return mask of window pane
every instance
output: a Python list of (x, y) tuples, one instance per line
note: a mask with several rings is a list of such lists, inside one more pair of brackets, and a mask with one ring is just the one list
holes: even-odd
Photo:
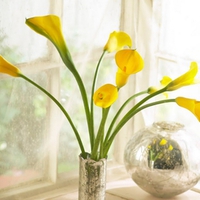
[[(178, 0), (176, 1), (171, 1), (165, 2), (164, 0), (161, 4), (162, 9), (160, 22), (159, 43), (159, 55), (162, 55), (158, 59), (158, 81), (162, 79), (163, 76), (169, 76), (173, 79), (183, 74), (189, 70), (190, 64), (193, 61), (199, 62), (199, 50), (200, 40), (199, 36), (200, 32), (199, 24), (200, 16), (198, 10), (200, 3), (198, 0), (193, 0), (189, 1), (185, 0)], [(193, 128), (196, 133), (200, 126), (199, 125), (198, 120), (188, 111), (178, 106), (174, 103), (159, 106), (156, 119), (162, 119), (175, 120), (183, 123)], [(199, 90), (199, 85), (194, 85), (189, 87), (184, 87), (180, 89), (173, 92), (168, 92), (169, 98), (174, 98), (178, 96), (184, 96), (190, 98), (200, 99), (200, 95), (197, 91)], [(168, 59), (168, 55), (171, 55), (170, 60)], [(173, 113), (171, 112), (173, 109)]]
[[(189, 70), (190, 62), (195, 60), (199, 65), (200, 58), (199, 60), (200, 32), (200, 26), (199, 28), (200, 18), (199, 11), (200, 1), (196, 0), (187, 1), (187, 0), (171, 0), (167, 1), (153, 1), (154, 19), (151, 27), (155, 28), (153, 31), (153, 45), (156, 49), (152, 52), (152, 58), (156, 60), (149, 70), (157, 72), (156, 77), (152, 76), (153, 81), (157, 80), (157, 85), (159, 85), (163, 76), (170, 76), (173, 80)], [(158, 105), (154, 107), (146, 109), (144, 112), (145, 121), (151, 124), (155, 121), (174, 121), (185, 125), (193, 133), (200, 137), (199, 133), (200, 123), (192, 113), (185, 109), (180, 107), (175, 103), (168, 103), (166, 104)], [(167, 93), (167, 99), (175, 98), (181, 96), (200, 100), (199, 84), (182, 88), (178, 90), (169, 92)], [(166, 98), (164, 95), (156, 97), (157, 100)], [(199, 73), (197, 77), (198, 80), (200, 78)]]
[[(114, 31), (119, 31), (120, 23), (120, 15), (121, 9), (120, 4), (121, 0), (113, 0), (109, 1), (105, 0), (90, 1), (75, 0), (73, 1), (64, 1), (63, 14), (63, 27), (66, 38), (66, 40), (77, 68), (81, 75), (87, 91), (88, 97), (90, 97), (91, 86), (92, 84), (93, 74), (97, 64), (97, 62), (108, 39), (110, 33)], [(70, 72), (64, 67), (61, 72), (62, 82), (61, 98), (66, 108), (69, 112), (77, 128), (86, 147), (86, 151), (90, 153), (88, 133), (83, 106), (78, 88)], [(63, 119), (63, 126), (60, 134), (59, 156), (58, 171), (63, 172), (72, 169), (78, 168), (78, 155), (80, 154), (80, 150), (74, 134), (65, 119)], [(114, 80), (116, 71), (116, 67), (114, 61), (114, 53), (112, 57), (104, 59), (99, 75), (97, 87), (109, 82), (115, 84)], [(97, 130), (100, 120), (101, 112), (101, 108), (95, 108), (95, 119), (96, 121), (95, 130)], [(112, 116), (112, 110), (109, 114)]]
[(165, 53), (186, 59), (192, 59), (199, 60), (199, 51), (200, 41), (199, 37), (200, 33), (200, 11), (199, 13), (200, 1), (198, 0), (178, 0), (174, 1), (172, 0), (170, 1), (162, 1), (161, 18), (161, 28), (159, 44), (159, 48), (161, 52)]
[[(32, 180), (39, 180), (43, 175), (45, 165), (44, 156), (44, 143), (45, 141), (44, 132), (46, 125), (46, 115), (47, 101), (45, 96), (37, 89), (23, 80), (19, 79), (6, 78), (0, 80), (1, 89), (0, 96), (0, 117), (1, 121), (0, 126), (0, 189), (4, 188), (8, 186), (12, 186), (25, 181)], [(42, 86), (47, 87), (47, 77), (45, 73), (39, 73), (30, 77)]]
[(4, 56), (9, 60), (16, 63), (30, 61), (36, 59), (41, 58), (45, 56), (47, 52), (46, 40), (37, 34), (33, 34), (33, 32), (25, 23), (26, 18), (38, 15), (43, 15), (49, 13), (49, 0), (44, 0), (42, 1), (38, 0), (34, 0), (29, 1), (23, 0), (13, 1), (1, 0), (0, 3), (1, 12), (0, 13), (0, 42), (1, 44), (0, 49), (0, 53)]
[[(163, 120), (176, 121), (182, 123), (187, 126), (192, 128), (193, 131), (198, 134), (200, 126), (199, 122), (198, 121), (194, 115), (187, 110), (178, 106), (176, 103), (167, 103), (169, 104), (165, 104), (155, 107), (157, 108), (156, 115), (156, 120)], [(189, 65), (186, 64), (181, 66), (184, 69), (180, 69), (180, 65), (177, 65), (177, 63), (172, 62), (161, 59), (159, 59), (159, 79), (160, 81), (163, 76), (167, 75), (174, 79), (184, 73), (188, 70), (189, 70)], [(169, 92), (168, 93), (168, 98), (176, 98), (177, 96), (181, 96), (196, 99), (200, 99), (200, 95), (197, 91), (199, 90), (199, 84), (191, 86), (185, 87), (184, 87), (175, 91)], [(163, 96), (159, 97), (163, 99)]]
[(115, 30), (119, 30), (120, 21), (121, 5), (121, 0), (109, 0), (111, 1), (103, 0), (95, 0), (97, 1), (89, 0), (85, 1), (79, 0), (75, 0), (73, 1), (64, 1), (63, 10), (63, 26), (64, 32), (66, 36), (67, 43), (71, 52), (76, 53), (82, 52), (85, 54), (82, 56), (86, 56), (89, 51), (93, 49), (98, 47), (102, 48), (102, 47), (106, 42), (108, 38), (109, 34)]

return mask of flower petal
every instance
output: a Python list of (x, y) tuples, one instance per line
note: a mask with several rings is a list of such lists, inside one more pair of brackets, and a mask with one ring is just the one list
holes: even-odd
[[(151, 94), (161, 89), (166, 86), (168, 85), (166, 84), (169, 84), (172, 80), (170, 77), (166, 76), (164, 76), (160, 82), (160, 85), (158, 86), (152, 86), (148, 88), (148, 93)], [(168, 96), (167, 93), (163, 94), (167, 96), (166, 97)]]
[(21, 73), (19, 69), (6, 60), (0, 55), (0, 73), (2, 73), (10, 75), (15, 77), (19, 77)]
[(111, 33), (107, 42), (105, 46), (104, 47), (104, 51), (113, 52), (113, 51), (117, 51), (121, 49), (125, 46), (131, 47), (132, 45), (132, 41), (130, 37), (127, 33), (123, 32), (120, 31), (120, 32), (115, 31)]
[(59, 17), (54, 15), (49, 15), (45, 16), (39, 16), (26, 19), (26, 24), (35, 31), (40, 34), (46, 37), (47, 38), (57, 46), (62, 49), (65, 49), (65, 42), (61, 29), (61, 23)]
[(199, 121), (200, 121), (200, 101), (196, 101), (195, 99), (190, 99), (183, 97), (177, 97), (176, 99), (176, 103), (180, 106), (188, 110), (194, 114)]
[(116, 74), (116, 84), (118, 88), (120, 88), (124, 86), (127, 82), (129, 77), (129, 75), (125, 73), (119, 68), (118, 69), (118, 70)]
[(48, 39), (54, 44), (58, 51), (62, 59), (69, 69), (73, 71), (74, 67), (71, 56), (66, 44), (65, 40), (63, 36), (60, 19), (58, 16), (52, 15), (47, 15), (45, 16), (38, 16), (26, 19), (26, 24), (32, 29), (36, 32), (42, 35)]
[(118, 91), (117, 87), (111, 84), (106, 84), (101, 87), (94, 93), (93, 100), (96, 106), (103, 107), (101, 108), (106, 108), (110, 106), (115, 102), (118, 97)]
[(198, 71), (198, 66), (196, 62), (191, 62), (190, 69), (184, 74), (174, 80), (167, 85), (167, 91), (170, 91), (178, 89), (184, 86), (186, 86), (197, 83), (197, 80), (196, 82), (195, 77)]
[(173, 80), (168, 76), (163, 76), (162, 80), (160, 82), (162, 86), (165, 86), (171, 82)]
[(142, 70), (144, 66), (144, 62), (142, 58), (139, 53), (135, 50), (129, 49), (125, 49), (117, 52), (115, 56), (115, 60), (117, 65), (122, 71), (128, 75), (134, 74)]

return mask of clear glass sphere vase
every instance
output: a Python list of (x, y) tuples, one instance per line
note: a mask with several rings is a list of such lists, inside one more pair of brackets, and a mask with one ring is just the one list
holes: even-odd
[(183, 125), (173, 122), (158, 122), (141, 130), (134, 134), (125, 147), (124, 158), (125, 167), (133, 180), (140, 188), (156, 197), (165, 198), (169, 198), (185, 192), (194, 186), (200, 180), (200, 159), (198, 159), (198, 155), (200, 155), (200, 149), (199, 138), (190, 132), (187, 131)]

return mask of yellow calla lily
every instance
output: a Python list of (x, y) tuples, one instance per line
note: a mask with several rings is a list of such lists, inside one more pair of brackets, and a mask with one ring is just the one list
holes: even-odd
[(125, 46), (131, 47), (132, 45), (132, 41), (130, 37), (127, 33), (119, 31), (120, 32), (115, 31), (111, 33), (107, 42), (105, 46), (104, 47), (104, 51), (110, 52), (117, 51), (121, 49)]
[[(160, 86), (152, 86), (148, 88), (148, 93), (151, 94), (161, 89), (169, 84), (172, 80), (170, 77), (166, 76), (164, 76), (160, 82)], [(168, 96), (166, 93), (164, 95)]]
[(162, 80), (160, 82), (161, 85), (164, 86), (165, 86), (171, 82), (173, 80), (168, 76), (163, 76)]
[(116, 84), (118, 88), (120, 88), (124, 86), (127, 82), (129, 77), (129, 75), (125, 73), (119, 68), (118, 69), (118, 70), (116, 74)]
[(15, 77), (19, 77), (21, 73), (21, 71), (16, 67), (9, 62), (0, 55), (0, 73), (8, 74), (9, 75)]
[(110, 106), (115, 102), (118, 97), (118, 91), (117, 87), (111, 84), (105, 84), (96, 91), (93, 96), (93, 100), (95, 105), (103, 108), (106, 108)]
[(195, 77), (198, 71), (198, 66), (196, 62), (191, 62), (190, 69), (184, 74), (172, 81), (167, 85), (167, 91), (170, 91), (178, 89), (184, 86), (186, 86), (200, 82), (196, 80), (195, 81)]
[(200, 101), (196, 101), (195, 99), (191, 99), (183, 97), (177, 97), (175, 100), (178, 105), (186, 109), (187, 109), (194, 114), (199, 121), (200, 121)]
[(26, 24), (32, 29), (36, 32), (42, 35), (48, 39), (54, 44), (58, 51), (62, 59), (69, 69), (73, 71), (74, 67), (71, 56), (68, 49), (63, 35), (62, 30), (60, 19), (58, 16), (52, 15), (47, 15), (45, 16), (38, 16), (26, 19)]
[(144, 62), (142, 58), (139, 53), (135, 50), (129, 49), (125, 49), (117, 52), (115, 56), (115, 60), (117, 65), (122, 71), (128, 75), (134, 74), (142, 70), (144, 66)]

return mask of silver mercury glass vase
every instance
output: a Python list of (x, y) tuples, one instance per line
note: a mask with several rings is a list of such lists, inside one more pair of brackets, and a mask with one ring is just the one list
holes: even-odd
[(82, 158), (81, 154), (79, 157), (79, 196), (78, 200), (105, 200), (106, 180), (106, 179), (107, 159), (102, 159), (98, 161), (96, 161), (89, 158), (90, 154), (88, 154), (88, 158), (86, 159)]

